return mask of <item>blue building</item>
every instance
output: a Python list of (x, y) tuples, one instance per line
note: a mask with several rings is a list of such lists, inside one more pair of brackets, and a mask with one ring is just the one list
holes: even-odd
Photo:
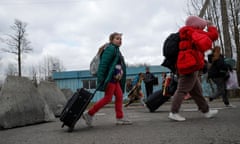
[[(62, 89), (70, 89), (74, 92), (75, 91), (79, 88), (85, 88), (92, 92), (96, 89), (96, 77), (93, 77), (90, 72), (89, 70), (84, 70), (80, 71), (72, 71), (58, 72), (54, 72), (53, 75), (53, 79), (56, 83), (59, 88)], [(161, 89), (162, 85), (162, 73), (169, 72), (170, 72), (169, 69), (166, 68), (158, 65), (154, 66), (149, 66), (151, 73), (153, 73), (156, 78), (157, 76), (158, 80), (158, 85), (155, 85), (154, 87), (154, 91), (158, 89)], [(131, 80), (132, 79), (141, 72), (145, 73), (145, 66), (141, 66), (137, 67), (129, 67), (126, 69), (127, 73), (127, 80)], [(104, 93), (99, 91), (98, 91), (94, 97), (92, 101), (96, 101), (103, 97)], [(146, 95), (144, 82), (143, 84), (142, 82), (142, 90), (145, 95)], [(127, 99), (127, 92), (125, 92), (124, 95), (124, 99)]]

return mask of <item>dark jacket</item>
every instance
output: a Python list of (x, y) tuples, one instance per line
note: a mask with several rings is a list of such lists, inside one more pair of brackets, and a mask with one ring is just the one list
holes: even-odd
[(105, 91), (107, 84), (112, 80), (115, 67), (117, 64), (121, 64), (123, 72), (123, 75), (121, 80), (120, 81), (121, 86), (123, 93), (126, 80), (126, 65), (123, 56), (122, 56), (118, 46), (117, 46), (113, 44), (109, 44), (105, 49), (101, 57), (98, 69), (97, 76), (97, 86), (101, 85), (102, 86), (98, 89), (101, 91)]
[(224, 58), (221, 54), (218, 60), (212, 61), (212, 54), (208, 56), (208, 60), (210, 64), (211, 62), (211, 66), (208, 71), (208, 78), (214, 78), (225, 77), (227, 72), (227, 71), (231, 69), (229, 65), (224, 62)]
[(146, 72), (144, 78), (145, 76), (144, 81), (144, 83), (147, 85), (153, 85), (153, 83), (155, 76), (150, 72)]

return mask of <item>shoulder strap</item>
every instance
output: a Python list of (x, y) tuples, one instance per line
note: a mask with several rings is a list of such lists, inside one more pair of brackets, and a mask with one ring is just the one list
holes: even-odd
[(106, 43), (108, 44), (105, 44), (99, 48), (98, 53), (97, 51), (97, 55), (101, 56), (103, 52), (108, 46), (110, 44)]
[(100, 47), (97, 53), (97, 55), (99, 55), (100, 56), (104, 50), (106, 48), (104, 47)]

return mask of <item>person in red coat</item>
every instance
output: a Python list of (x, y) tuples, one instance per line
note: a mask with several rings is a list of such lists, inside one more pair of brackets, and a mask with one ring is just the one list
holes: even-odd
[(204, 63), (204, 52), (212, 48), (212, 42), (218, 39), (218, 32), (216, 27), (212, 23), (197, 16), (190, 16), (185, 20), (185, 25), (179, 31), (180, 35), (179, 52), (176, 65), (178, 76), (178, 86), (176, 91), (174, 95), (173, 94), (173, 99), (170, 112), (168, 118), (175, 121), (186, 121), (185, 117), (181, 116), (179, 113), (180, 108), (185, 96), (189, 93), (197, 105), (199, 109), (203, 114), (206, 118), (210, 118), (216, 115), (219, 112), (216, 110), (210, 110), (207, 102), (203, 97), (201, 84), (198, 76), (201, 69), (203, 69)]

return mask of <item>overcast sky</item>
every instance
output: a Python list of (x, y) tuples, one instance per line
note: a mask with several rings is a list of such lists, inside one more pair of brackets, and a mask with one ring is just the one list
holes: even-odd
[[(146, 63), (150, 65), (160, 65), (163, 59), (162, 54), (162, 45), (164, 40), (169, 33), (177, 31), (179, 27), (183, 25), (186, 17), (187, 5), (187, 0), (0, 0), (0, 37), (11, 32), (10, 26), (14, 24), (14, 19), (18, 19), (28, 24), (27, 27), (28, 39), (31, 43), (33, 50), (32, 54), (27, 54), (23, 59), (23, 70), (31, 66), (35, 66), (41, 62), (44, 56), (52, 56), (60, 59), (66, 70), (84, 70), (89, 69), (89, 65), (90, 61), (95, 54), (97, 50), (103, 43), (108, 42), (108, 37), (111, 32), (119, 32), (123, 33), (123, 42), (120, 48), (125, 58), (126, 62), (130, 64), (141, 63)], [(0, 75), (4, 75), (4, 69), (9, 62), (18, 65), (13, 54), (0, 53), (0, 64), (1, 68)]]

